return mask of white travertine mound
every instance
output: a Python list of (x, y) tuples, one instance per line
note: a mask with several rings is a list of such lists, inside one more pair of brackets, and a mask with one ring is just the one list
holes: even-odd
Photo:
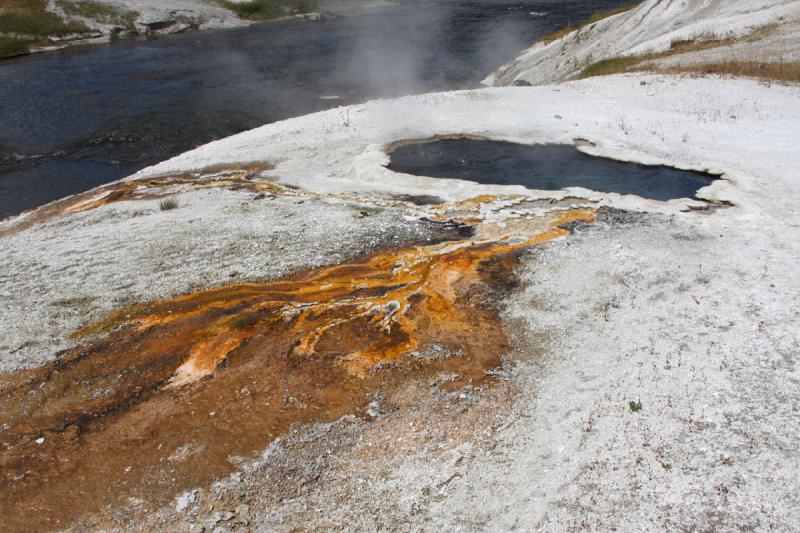
[[(483, 82), (499, 86), (523, 83), (539, 85), (571, 79), (592, 63), (602, 60), (622, 56), (637, 56), (668, 51), (673, 43), (684, 41), (732, 38), (736, 42), (722, 47), (680, 54), (659, 60), (658, 65), (670, 66), (728, 60), (770, 62), (796, 60), (800, 59), (800, 0), (688, 0), (679, 2), (670, 0), (648, 0), (631, 10), (599, 21), (550, 42), (538, 42)], [(764, 28), (770, 29), (757, 37), (749, 40), (747, 35)]]
[[(360, 424), (357, 445), (337, 453), (329, 468), (319, 469), (303, 493), (275, 502), (260, 497), (277, 477), (272, 463), (264, 462), (241, 483), (238, 477), (214, 487), (224, 499), (262, 509), (254, 521), (263, 529), (280, 530), (299, 523), (310, 529), (337, 527), (348, 531), (392, 528), (408, 530), (662, 531), (666, 530), (793, 531), (799, 528), (797, 454), (800, 419), (796, 416), (800, 287), (795, 272), (800, 249), (800, 226), (796, 222), (800, 197), (800, 152), (795, 144), (800, 130), (800, 87), (761, 84), (750, 80), (624, 75), (541, 87), (496, 89), (424, 95), (333, 110), (264, 127), (208, 145), (140, 173), (147, 176), (229, 162), (270, 161), (275, 180), (323, 193), (338, 192), (432, 194), (455, 200), (486, 192), (547, 196), (555, 193), (395, 174), (385, 169), (386, 149), (398, 140), (462, 134), (528, 143), (581, 141), (584, 149), (600, 155), (723, 172), (725, 178), (699, 195), (736, 204), (712, 213), (683, 212), (684, 202), (652, 203), (636, 197), (579, 192), (613, 206), (654, 213), (620, 223), (598, 223), (564, 240), (551, 242), (524, 260), (520, 272), (524, 285), (506, 301), (505, 319), (519, 362), (510, 377), (518, 393), (511, 411), (499, 410), (494, 425), (475, 428), (475, 440), (459, 447), (424, 423), (426, 413), (391, 413), (380, 425)], [(319, 444), (323, 450), (334, 446), (343, 433), (337, 429)], [(372, 451), (388, 431), (392, 444), (386, 454)], [(396, 452), (404, 442), (415, 442), (411, 452)], [(163, 514), (159, 520), (180, 520)]]

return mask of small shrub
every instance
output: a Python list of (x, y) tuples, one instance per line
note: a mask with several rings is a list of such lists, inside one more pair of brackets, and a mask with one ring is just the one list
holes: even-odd
[(166, 211), (175, 209), (179, 206), (177, 200), (171, 198), (163, 200), (159, 203), (159, 207), (161, 211)]
[(640, 411), (642, 409), (642, 405), (641, 401), (630, 401), (629, 404), (630, 410), (635, 413), (636, 412)]

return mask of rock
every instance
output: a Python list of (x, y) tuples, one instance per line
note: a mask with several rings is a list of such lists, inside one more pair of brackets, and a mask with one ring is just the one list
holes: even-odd
[(215, 512), (205, 521), (210, 526), (215, 526), (221, 522), (226, 522), (232, 519), (236, 515), (229, 511), (224, 512)]
[(136, 24), (138, 31), (143, 34), (160, 32), (178, 23), (174, 18), (154, 19), (148, 19), (140, 18)]
[(190, 504), (194, 503), (196, 496), (197, 491), (192, 491), (190, 492), (186, 492), (184, 493), (176, 499), (176, 512), (181, 512), (185, 510)]
[(372, 418), (378, 418), (386, 414), (381, 408), (380, 401), (374, 400), (367, 405), (366, 411), (368, 415)]

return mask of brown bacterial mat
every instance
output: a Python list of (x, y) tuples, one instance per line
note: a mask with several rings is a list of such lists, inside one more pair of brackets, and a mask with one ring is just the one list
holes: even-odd
[(361, 412), (375, 390), (446, 371), (461, 376), (451, 387), (484, 380), (487, 370), (497, 367), (509, 348), (499, 318), (485, 295), (512, 275), (515, 254), (531, 245), (568, 234), (561, 226), (574, 221), (594, 221), (594, 209), (553, 212), (526, 239), (466, 240), (385, 252), (359, 263), (315, 269), (270, 282), (229, 285), (118, 311), (100, 324), (90, 325), (75, 335), (88, 340), (44, 367), (0, 375), (0, 506), (4, 511), (2, 530), (46, 530), (64, 527), (87, 514), (115, 508), (136, 497), (152, 507), (167, 504), (184, 490), (206, 485), (236, 470), (234, 457), (254, 457), (292, 425), (333, 421), (347, 414)]

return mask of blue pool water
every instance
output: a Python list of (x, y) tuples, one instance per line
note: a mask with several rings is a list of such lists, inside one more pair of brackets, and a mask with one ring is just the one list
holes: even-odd
[(712, 175), (660, 166), (646, 166), (590, 156), (579, 151), (573, 145), (525, 145), (502, 142), (473, 140), (443, 140), (434, 142), (403, 145), (391, 153), (390, 169), (397, 172), (443, 178), (453, 178), (489, 184), (521, 185), (531, 189), (554, 190), (577, 186), (601, 192), (612, 192), (637, 195), (646, 198), (663, 201), (675, 198), (694, 198), (698, 190), (710, 184), (716, 177)]

